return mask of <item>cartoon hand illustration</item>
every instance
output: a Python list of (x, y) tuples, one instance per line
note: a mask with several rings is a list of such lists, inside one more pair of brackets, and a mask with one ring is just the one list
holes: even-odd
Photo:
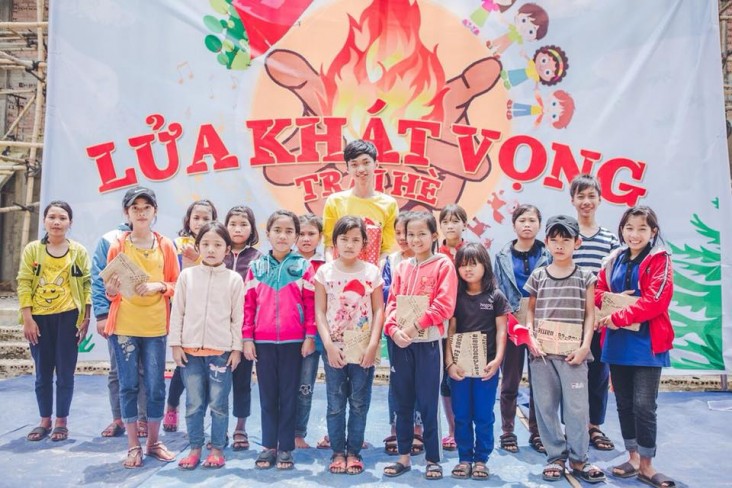
[[(409, 167), (410, 171), (425, 174), (431, 169), (442, 183), (436, 208), (458, 201), (464, 188), (464, 180), (482, 181), (491, 171), (491, 161), (487, 156), (475, 173), (466, 175), (463, 169), (456, 140), (451, 130), (452, 123), (469, 124), (468, 111), (473, 100), (491, 90), (499, 80), (502, 65), (496, 58), (487, 57), (478, 60), (466, 67), (460, 74), (445, 82), (442, 104), (443, 119), (435, 121), (443, 123), (441, 139), (428, 139), (425, 155), (431, 160), (431, 168)], [(302, 55), (292, 51), (279, 49), (271, 52), (265, 60), (265, 67), (268, 74), (275, 83), (289, 91), (302, 102), (304, 116), (329, 116), (325, 104), (327, 100), (325, 84), (322, 77)], [(293, 186), (293, 168), (290, 164), (264, 167), (265, 178), (273, 184), (281, 186)], [(343, 165), (313, 163), (297, 165), (304, 174), (320, 171), (326, 168), (335, 168), (345, 174)], [(298, 128), (287, 137), (283, 144), (292, 154), (299, 151)], [(410, 208), (415, 204), (411, 200), (397, 198), (400, 208)], [(321, 212), (324, 202), (320, 200), (310, 205), (310, 210), (316, 213)], [(386, 186), (390, 187), (392, 183), (387, 181)]]

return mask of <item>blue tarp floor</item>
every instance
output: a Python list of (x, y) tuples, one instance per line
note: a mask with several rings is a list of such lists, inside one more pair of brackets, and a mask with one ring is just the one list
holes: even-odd
[[(74, 399), (69, 420), (70, 438), (64, 442), (27, 442), (24, 436), (38, 421), (32, 376), (24, 376), (0, 381), (0, 395), (2, 410), (0, 417), (0, 487), (64, 487), (68, 486), (113, 487), (243, 486), (252, 487), (273, 485), (308, 487), (411, 486), (424, 484), (424, 456), (414, 458), (414, 470), (394, 480), (382, 477), (384, 465), (395, 459), (384, 454), (382, 439), (388, 435), (387, 386), (375, 386), (365, 437), (370, 447), (362, 452), (367, 470), (360, 476), (332, 475), (326, 472), (331, 452), (314, 449), (295, 451), (296, 470), (283, 472), (254, 470), (254, 463), (261, 440), (260, 416), (257, 387), (253, 385), (253, 414), (248, 423), (252, 450), (236, 452), (226, 449), (227, 465), (219, 470), (180, 471), (175, 463), (165, 464), (146, 457), (143, 469), (125, 470), (121, 463), (126, 451), (125, 437), (102, 439), (99, 432), (111, 421), (105, 376), (77, 376)], [(732, 478), (728, 472), (732, 451), (732, 412), (710, 411), (706, 401), (731, 399), (729, 393), (665, 392), (660, 394), (657, 468), (677, 480), (677, 486), (700, 487), (732, 486)], [(516, 455), (495, 449), (488, 464), (492, 475), (487, 482), (453, 480), (448, 476), (457, 459), (456, 452), (446, 452), (443, 461), (446, 477), (443, 481), (427, 483), (430, 487), (463, 486), (581, 486), (574, 478), (551, 484), (541, 480), (544, 457), (528, 447), (528, 433), (521, 421), (517, 423), (516, 431), (521, 451)], [(605, 452), (590, 449), (590, 461), (606, 469), (625, 460), (614, 401), (611, 395), (604, 431), (619, 445), (615, 451)], [(326, 432), (325, 413), (326, 405), (324, 384), (316, 384), (308, 438), (312, 446)], [(187, 448), (184, 418), (181, 414), (181, 432), (161, 434), (161, 438), (180, 459)], [(607, 486), (647, 486), (634, 479), (621, 480), (608, 476)], [(496, 439), (500, 431), (500, 420), (496, 424)], [(496, 419), (500, 419), (499, 409), (495, 404)]]

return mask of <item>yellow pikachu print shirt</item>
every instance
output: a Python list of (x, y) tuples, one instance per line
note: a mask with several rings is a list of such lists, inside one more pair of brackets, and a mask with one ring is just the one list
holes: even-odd
[(69, 281), (72, 263), (68, 250), (65, 255), (60, 257), (55, 257), (49, 254), (46, 257), (42, 271), (42, 275), (39, 280), (38, 285), (33, 295), (32, 315), (50, 315), (77, 309), (72, 296), (71, 287)]

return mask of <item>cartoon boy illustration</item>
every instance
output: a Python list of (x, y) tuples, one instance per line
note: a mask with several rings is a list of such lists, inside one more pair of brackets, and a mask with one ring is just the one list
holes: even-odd
[(520, 7), (514, 19), (514, 23), (508, 26), (508, 32), (496, 39), (486, 42), (486, 46), (490, 49), (495, 56), (499, 56), (515, 43), (521, 45), (525, 42), (531, 42), (543, 39), (546, 35), (548, 30), (549, 18), (545, 10), (534, 3), (528, 3)]
[(553, 86), (560, 82), (566, 75), (569, 66), (568, 59), (565, 52), (557, 46), (549, 45), (538, 49), (530, 60), (522, 53), (527, 61), (527, 66), (524, 68), (501, 71), (501, 78), (506, 89), (510, 89), (530, 79), (538, 86), (539, 83), (546, 86)]
[(561, 129), (566, 128), (571, 121), (575, 108), (574, 100), (566, 91), (560, 90), (555, 90), (545, 102), (538, 91), (534, 91), (536, 104), (515, 103), (512, 99), (507, 101), (507, 111), (506, 115), (509, 120), (514, 117), (527, 116), (536, 116), (535, 126), (539, 126), (545, 118), (549, 120), (552, 126), (557, 129)]

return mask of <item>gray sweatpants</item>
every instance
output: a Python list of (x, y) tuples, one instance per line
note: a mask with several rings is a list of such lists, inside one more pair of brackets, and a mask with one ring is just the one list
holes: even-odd
[[(552, 358), (531, 358), (531, 378), (537, 422), (540, 435), (547, 452), (548, 463), (569, 459), (574, 462), (586, 462), (589, 442), (588, 424), (589, 420), (589, 410), (587, 380), (587, 362), (574, 366), (570, 365), (562, 358), (556, 356)], [(566, 433), (566, 440), (562, 428), (559, 411), (561, 405)]]

